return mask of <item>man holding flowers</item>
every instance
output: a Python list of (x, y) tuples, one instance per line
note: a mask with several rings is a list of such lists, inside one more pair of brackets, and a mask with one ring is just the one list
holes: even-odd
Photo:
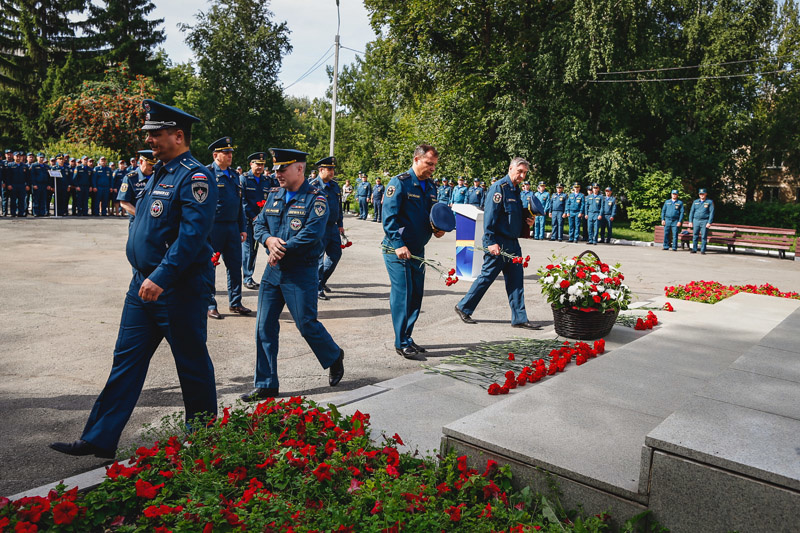
[(455, 311), (464, 322), (472, 324), (477, 323), (471, 316), (481, 299), (501, 271), (504, 275), (505, 283), (512, 314), (512, 328), (540, 329), (540, 326), (528, 322), (524, 301), (523, 274), (523, 263), (508, 259), (508, 255), (521, 256), (521, 249), (518, 238), (524, 222), (529, 228), (535, 221), (523, 214), (523, 207), (520, 200), (519, 184), (523, 182), (530, 168), (530, 163), (521, 157), (515, 157), (510, 164), (508, 174), (490, 187), (485, 203), (483, 246), (485, 250), (483, 263), (480, 275), (473, 283), (468, 292), (456, 306)]

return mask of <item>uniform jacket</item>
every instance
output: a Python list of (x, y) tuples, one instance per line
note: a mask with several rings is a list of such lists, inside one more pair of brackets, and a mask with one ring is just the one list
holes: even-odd
[(47, 187), (50, 183), (50, 178), (49, 173), (50, 167), (46, 164), (37, 162), (30, 165), (31, 179), (31, 185), (35, 185), (41, 187)]
[(331, 180), (324, 188), (320, 178), (316, 178), (311, 184), (312, 187), (317, 189), (326, 196), (328, 209), (327, 228), (336, 228), (335, 232), (338, 236), (338, 229), (343, 227), (342, 193), (338, 184), (335, 180)]
[(159, 286), (166, 289), (185, 276), (203, 272), (211, 266), (210, 260), (213, 253), (209, 237), (214, 221), (214, 216), (217, 203), (217, 191), (211, 173), (187, 151), (165, 164), (161, 162), (157, 163), (138, 203), (137, 214), (130, 227), (126, 250), (127, 258), (133, 267)]
[(466, 197), (466, 203), (483, 209), (485, 201), (485, 193), (482, 187), (478, 186), (478, 187), (473, 186), (468, 189)]
[(251, 170), (240, 177), (240, 184), (243, 192), (242, 197), (242, 203), (245, 216), (248, 221), (256, 218), (261, 210), (257, 203), (266, 200), (268, 195), (269, 190), (273, 188), (272, 181), (265, 172), (258, 180)]
[(545, 206), (545, 212), (550, 213), (555, 212), (564, 213), (566, 206), (567, 198), (568, 198), (566, 193), (558, 193), (556, 192), (551, 195), (548, 202)]
[(126, 174), (121, 185), (116, 200), (128, 202), (135, 206), (143, 194), (150, 176), (145, 176), (139, 168)]
[(432, 235), (432, 228), (430, 222), (430, 209), (437, 201), (437, 188), (431, 180), (425, 180), (426, 186), (424, 190), (412, 168), (408, 171), (392, 178), (388, 184), (384, 198), (382, 217), (385, 236), (383, 240), (383, 245), (396, 249), (406, 246), (414, 256), (424, 257), (424, 248)]
[(453, 187), (451, 199), (451, 204), (462, 204), (466, 203), (466, 197), (468, 189), (466, 185), (462, 186), (457, 185)]
[(240, 182), (240, 178), (236, 173), (234, 169), (228, 168), (229, 177), (219, 167), (216, 162), (208, 165), (208, 169), (215, 178), (215, 182), (217, 190), (217, 201), (215, 218), (215, 222), (233, 222), (237, 223), (239, 229), (239, 233), (244, 233), (246, 228), (242, 198), (242, 187)]
[(357, 196), (360, 198), (365, 198), (370, 196), (372, 191), (372, 185), (367, 181), (360, 181), (357, 186)]
[(549, 212), (547, 206), (550, 200), (550, 192), (546, 191), (539, 192), (538, 190), (533, 192), (533, 195), (537, 197), (542, 205), (545, 209), (545, 213)]
[(661, 216), (661, 220), (669, 220), (675, 222), (682, 221), (684, 216), (684, 203), (679, 199), (674, 201), (671, 199), (666, 200), (662, 207)]
[(285, 241), (285, 255), (277, 264), (278, 268), (269, 270), (285, 270), (303, 266), (317, 266), (323, 249), (323, 236), (329, 213), (326, 195), (304, 180), (294, 197), (287, 201), (287, 190), (280, 187), (270, 189), (266, 203), (254, 223), (254, 236), (255, 240), (266, 245), (266, 240), (270, 237), (276, 237)]
[(596, 219), (596, 218), (602, 214), (603, 202), (604, 195), (594, 194), (590, 194), (592, 195), (587, 195), (585, 199), (586, 203), (586, 214)]
[(105, 188), (110, 189), (113, 184), (113, 174), (109, 166), (98, 166), (94, 168), (91, 180), (92, 185), (91, 186), (95, 188)]
[(372, 197), (373, 203), (381, 203), (385, 192), (385, 186), (382, 184), (376, 184), (373, 188)]
[(20, 186), (31, 186), (30, 167), (25, 163), (8, 162), (6, 166), (6, 184), (14, 187), (14, 189)]
[(569, 194), (566, 204), (566, 212), (570, 215), (586, 214), (585, 203), (585, 197), (583, 193), (577, 193), (573, 192)]
[(611, 217), (616, 217), (617, 205), (615, 196), (603, 196), (602, 212), (601, 210), (602, 216)]
[(483, 243), (484, 247), (496, 244), (503, 245), (509, 243), (517, 243), (521, 231), (524, 218), (523, 215), (521, 197), (519, 188), (513, 184), (510, 177), (507, 175), (491, 185), (488, 191), (486, 205), (484, 213), (484, 230)]
[(704, 202), (698, 198), (693, 203), (689, 215), (689, 220), (692, 221), (696, 220), (701, 221), (706, 224), (712, 224), (714, 216), (714, 205), (713, 201), (707, 198)]
[(444, 185), (439, 187), (438, 186), (437, 198), (438, 202), (448, 204), (450, 204), (453, 192), (453, 188), (448, 185)]

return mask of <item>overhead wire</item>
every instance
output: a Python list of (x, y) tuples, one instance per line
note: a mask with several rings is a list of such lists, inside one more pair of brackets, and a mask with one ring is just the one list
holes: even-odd
[(622, 79), (604, 79), (584, 80), (589, 83), (639, 83), (662, 82), (686, 81), (712, 79), (723, 79), (745, 77), (752, 77), (771, 74), (786, 73), (797, 71), (799, 69), (783, 69), (779, 70), (767, 71), (752, 73), (738, 74), (691, 77), (669, 78), (644, 78)]
[(635, 74), (637, 73), (656, 72), (674, 70), (682, 70), (696, 68), (701, 68), (713, 66), (720, 66), (736, 64), (749, 63), (792, 56), (795, 54), (783, 54), (785, 55), (768, 56), (752, 59), (713, 63), (707, 63), (695, 65), (670, 67), (664, 67), (647, 69), (631, 70), (604, 72), (598, 72), (597, 75)]
[(311, 67), (310, 67), (293, 82), (284, 88), (285, 90), (293, 86), (301, 81), (307, 77), (316, 70), (327, 62), (333, 55), (333, 53), (329, 54), (334, 45), (332, 44), (322, 55), (318, 60), (313, 63)]

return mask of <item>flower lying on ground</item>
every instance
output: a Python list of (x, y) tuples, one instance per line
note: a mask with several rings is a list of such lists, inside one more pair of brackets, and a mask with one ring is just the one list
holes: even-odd
[(645, 319), (637, 318), (635, 324), (634, 329), (638, 330), (642, 330), (653, 329), (654, 326), (658, 324), (658, 320), (656, 315), (652, 311), (648, 311), (648, 313)]
[(692, 281), (686, 285), (669, 286), (665, 287), (665, 296), (673, 298), (713, 304), (740, 292), (772, 296), (791, 299), (800, 299), (800, 295), (796, 292), (783, 292), (768, 283), (759, 286), (750, 284), (725, 286), (717, 281)]
[(663, 307), (663, 309), (669, 312), (673, 312), (674, 310), (673, 306), (668, 302), (666, 302)]
[(556, 308), (571, 308), (589, 312), (594, 311), (625, 310), (631, 300), (631, 291), (624, 282), (624, 276), (619, 270), (619, 265), (612, 266), (588, 256), (581, 259), (574, 257), (570, 259), (554, 256), (551, 263), (538, 269), (539, 282), (548, 302)]

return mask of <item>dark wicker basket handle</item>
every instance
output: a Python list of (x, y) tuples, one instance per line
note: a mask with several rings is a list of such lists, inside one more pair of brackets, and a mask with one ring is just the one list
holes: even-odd
[(574, 273), (578, 261), (584, 256), (588, 254), (590, 254), (595, 257), (596, 261), (600, 263), (600, 259), (599, 257), (594, 251), (590, 250), (587, 249), (579, 255), (576, 259), (576, 263), (572, 266), (571, 271), (571, 273)]

